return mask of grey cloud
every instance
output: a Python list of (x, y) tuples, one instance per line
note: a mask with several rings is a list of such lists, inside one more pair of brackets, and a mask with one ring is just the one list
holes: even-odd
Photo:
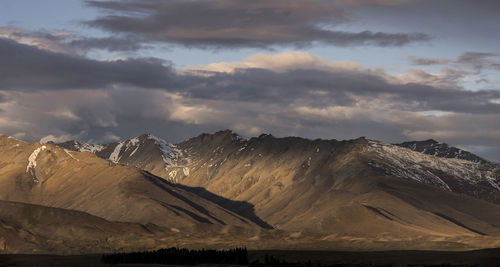
[(113, 52), (118, 51), (136, 51), (144, 49), (150, 49), (151, 46), (144, 44), (142, 40), (135, 36), (127, 35), (115, 35), (111, 37), (90, 37), (82, 36), (78, 34), (70, 32), (52, 32), (45, 30), (29, 30), (21, 28), (0, 26), (0, 37), (24, 42), (42, 49), (51, 51), (76, 55), (80, 55), (85, 54), (94, 49), (105, 50)]
[(11, 40), (0, 38), (0, 85), (0, 89), (7, 90), (13, 89), (17, 90), (24, 89), (28, 90), (51, 89), (90, 88), (106, 87), (115, 84), (126, 84), (149, 88), (158, 87), (167, 87), (173, 85), (173, 70), (161, 60), (144, 58), (112, 61), (98, 61), (83, 57), (57, 53), (18, 43)]
[(9, 37), (7, 38), (16, 39), (25, 38), (37, 40), (36, 39), (51, 41), (56, 42), (61, 42), (65, 40), (74, 36), (73, 34), (69, 32), (61, 33), (57, 34), (44, 29), (36, 31), (33, 31), (18, 27), (0, 26), (0, 36)]
[(476, 84), (484, 83), (488, 84), (490, 81), (489, 76), (482, 75), (484, 70), (491, 70), (500, 71), (500, 54), (488, 52), (473, 52), (469, 51), (462, 54), (455, 59), (415, 57), (409, 57), (410, 62), (415, 65), (445, 65), (446, 67), (442, 69), (442, 75), (439, 77), (420, 69), (410, 70), (415, 76), (419, 76), (424, 80), (428, 80), (436, 83), (429, 83), (440, 86), (444, 86), (447, 84), (458, 86), (466, 78), (471, 78), (475, 80)]
[[(500, 11), (500, 2), (496, 0), (483, 0), (479, 1), (461, 0), (413, 0), (409, 1), (399, 1), (403, 3), (396, 5), (387, 5), (383, 7), (375, 6), (367, 4), (363, 5), (345, 6), (346, 10), (354, 13), (359, 20), (360, 24), (366, 24), (382, 26), (395, 30), (402, 29), (406, 31), (420, 31), (424, 29), (438, 40), (453, 40), (466, 47), (482, 47), (482, 49), (494, 49), (500, 38), (498, 24), (498, 15)], [(358, 1), (361, 2), (370, 2), (368, 1)]]
[(112, 52), (117, 51), (136, 51), (144, 49), (148, 49), (152, 47), (144, 44), (143, 44), (141, 40), (130, 36), (128, 37), (118, 38), (114, 37), (94, 38), (81, 38), (70, 41), (68, 44), (71, 47), (79, 49), (83, 51), (88, 51), (94, 49), (100, 49), (110, 51)]
[(415, 65), (435, 65), (454, 64), (460, 66), (473, 68), (477, 70), (485, 69), (487, 68), (500, 70), (500, 54), (496, 53), (486, 52), (476, 52), (470, 51), (462, 54), (456, 59), (437, 58), (415, 57), (409, 57), (410, 62)]
[(363, 5), (374, 6), (386, 6), (399, 5), (407, 3), (410, 0), (336, 0), (336, 2), (346, 5), (363, 6)]
[(488, 79), (484, 78), (479, 78), (481, 79), (477, 79), (475, 82), (476, 84), (485, 83), (489, 83), (490, 81)]
[(417, 79), (418, 83), (421, 83), (433, 86), (439, 88), (455, 88), (462, 89), (461, 83), (469, 76), (475, 74), (470, 71), (450, 68), (446, 67), (441, 69), (440, 74), (433, 74), (426, 71), (422, 69), (409, 69), (407, 72)]
[(466, 52), (459, 57), (456, 61), (457, 64), (461, 64), (472, 67), (480, 72), (482, 69), (493, 69), (500, 70), (500, 54), (496, 53), (474, 52)]
[[(247, 69), (238, 71), (233, 74), (218, 74), (207, 77), (190, 79), (191, 82), (198, 81), (187, 85), (182, 93), (190, 97), (208, 99), (220, 99), (238, 101), (255, 101), (271, 103), (296, 103), (320, 106), (337, 105), (350, 106), (356, 102), (352, 95), (377, 98), (383, 95), (389, 95), (394, 100), (393, 105), (398, 105), (402, 108), (415, 111), (436, 110), (471, 113), (500, 113), (500, 105), (491, 103), (491, 99), (500, 98), (500, 91), (494, 90), (469, 91), (460, 89), (443, 89), (416, 83), (404, 84), (390, 84), (381, 77), (361, 72), (350, 72), (340, 71), (336, 72), (306, 69), (294, 70), (283, 72), (277, 72), (261, 69)], [(319, 89), (324, 94), (315, 94)]]
[(351, 20), (345, 12), (337, 8), (334, 2), (318, 0), (296, 0), (292, 1), (278, 0), (272, 1), (258, 0), (254, 1), (234, 0), (204, 1), (199, 0), (191, 1), (174, 0), (170, 1), (134, 0), (122, 1), (86, 1), (87, 5), (109, 11), (105, 15), (94, 20), (86, 22), (90, 26), (98, 27), (114, 33), (134, 34), (152, 42), (161, 42), (194, 47), (209, 48), (219, 48), (260, 47), (267, 48), (278, 45), (289, 45), (297, 47), (307, 46), (316, 43), (323, 43), (340, 46), (366, 45), (385, 46), (400, 46), (419, 41), (429, 41), (431, 37), (423, 33), (389, 33), (365, 31), (361, 32), (347, 32), (330, 29)]
[(43, 137), (51, 134), (56, 136), (67, 135), (85, 137), (86, 134), (103, 129), (108, 129), (116, 126), (115, 111), (116, 109), (112, 101), (108, 98), (108, 93), (102, 90), (73, 90), (69, 91), (46, 91), (26, 93), (11, 91), (4, 91), (3, 94), (7, 95), (9, 99), (6, 103), (0, 103), (0, 107), (5, 110), (0, 118), (0, 128), (4, 134), (14, 135), (16, 133), (22, 132), (26, 133), (26, 139), (31, 141), (38, 140)]
[(466, 63), (469, 62), (474, 62), (479, 60), (483, 60), (487, 58), (494, 57), (499, 57), (500, 55), (500, 54), (491, 53), (487, 52), (466, 52), (460, 56), (457, 61)]
[(410, 62), (415, 65), (420, 65), (424, 66), (429, 65), (438, 65), (447, 64), (451, 62), (451, 60), (450, 59), (442, 58), (436, 58), (416, 57), (409, 57)]
[(51, 51), (55, 51), (67, 53), (77, 53), (72, 48), (68, 46), (65, 42), (69, 39), (73, 37), (73, 33), (52, 33), (46, 30), (32, 31), (21, 28), (13, 27), (8, 27), (0, 26), (0, 38), (5, 38), (13, 40), (22, 42), (40, 48)]

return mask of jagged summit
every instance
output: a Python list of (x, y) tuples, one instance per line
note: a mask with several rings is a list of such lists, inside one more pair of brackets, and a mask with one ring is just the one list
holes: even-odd
[(426, 154), (444, 158), (452, 158), (461, 159), (484, 164), (490, 164), (491, 162), (480, 157), (474, 154), (456, 147), (449, 146), (448, 144), (439, 142), (433, 139), (430, 139), (422, 141), (412, 141), (400, 143), (395, 145), (403, 147), (419, 152)]
[(237, 133), (231, 130), (228, 129), (224, 130), (218, 131), (212, 134), (210, 133), (203, 133), (195, 137), (190, 138), (185, 141), (185, 142), (197, 140), (218, 140), (218, 142), (228, 142), (241, 141), (246, 140), (246, 139)]
[[(68, 149), (81, 152), (87, 152), (94, 153), (94, 154), (104, 149), (104, 145), (85, 143), (87, 142), (83, 142), (76, 140), (70, 140), (72, 141), (67, 141), (62, 143), (56, 144), (58, 145), (67, 149)], [(47, 143), (55, 144), (55, 143), (51, 141)]]
[[(148, 133), (144, 133), (134, 138), (112, 143), (100, 145), (94, 145), (83, 143), (76, 141), (69, 141), (58, 145), (68, 149), (81, 152), (91, 152), (102, 158), (106, 159), (112, 162), (136, 167), (147, 170), (157, 175), (164, 176), (166, 171), (166, 167), (183, 167), (187, 158), (183, 156), (183, 152), (174, 145), (160, 138)], [(188, 173), (188, 169), (184, 169), (183, 173)]]

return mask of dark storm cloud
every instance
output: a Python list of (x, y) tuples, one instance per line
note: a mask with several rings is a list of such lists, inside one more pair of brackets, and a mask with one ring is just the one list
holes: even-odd
[(126, 0), (122, 1), (86, 1), (87, 5), (109, 11), (105, 15), (86, 24), (116, 33), (134, 34), (150, 41), (167, 43), (193, 47), (227, 48), (250, 47), (262, 47), (267, 48), (278, 45), (289, 45), (300, 47), (318, 43), (341, 46), (369, 45), (382, 46), (401, 46), (409, 43), (430, 40), (430, 36), (422, 33), (391, 33), (364, 31), (360, 32), (349, 32), (331, 29), (350, 20), (349, 16), (343, 11), (337, 8), (333, 1), (309, 0), (271, 0), (257, 0), (253, 1), (239, 0), (186, 1), (182, 0), (163, 1), (141, 0)]
[(33, 46), (24, 45), (8, 39), (0, 39), (0, 90), (20, 90), (25, 89), (29, 90), (52, 89), (91, 88), (106, 87), (115, 84), (125, 84), (148, 88), (155, 87), (167, 87), (171, 85), (173, 75), (171, 67), (165, 66), (163, 62), (157, 59), (132, 59), (112, 61), (100, 61), (39, 49)]

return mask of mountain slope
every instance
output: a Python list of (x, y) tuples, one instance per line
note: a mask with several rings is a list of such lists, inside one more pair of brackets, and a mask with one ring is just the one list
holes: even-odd
[(374, 158), (378, 160), (372, 164), (390, 174), (399, 177), (416, 181), (422, 183), (429, 184), (444, 190), (464, 194), (496, 203), (500, 203), (500, 167), (489, 164), (482, 164), (460, 159), (450, 158), (442, 158), (416, 152), (407, 149), (378, 142), (371, 141), (369, 144), (369, 150), (375, 153)]
[(139, 169), (115, 164), (87, 152), (73, 152), (51, 144), (27, 143), (4, 136), (0, 136), (0, 199), (82, 211), (101, 217), (108, 220), (147, 223), (154, 223), (161, 226), (176, 228), (187, 228), (231, 225), (242, 227), (257, 227), (254, 223), (208, 200)]
[(461, 159), (484, 164), (490, 164), (490, 162), (474, 154), (455, 147), (450, 146), (447, 144), (438, 142), (432, 139), (422, 141), (413, 141), (400, 143), (395, 145), (407, 148), (411, 150), (438, 157), (449, 158)]
[[(294, 239), (312, 235), (324, 241), (348, 238), (374, 238), (378, 240), (412, 240), (416, 237), (438, 240), (463, 237), (472, 238), (499, 236), (500, 214), (499, 183), (500, 171), (496, 166), (457, 159), (442, 158), (379, 142), (362, 139), (344, 141), (328, 140), (309, 140), (295, 137), (275, 138), (269, 134), (246, 140), (231, 131), (222, 131), (214, 134), (204, 134), (172, 146), (177, 151), (169, 162), (165, 160), (156, 160), (158, 165), (144, 165), (140, 157), (133, 159), (145, 141), (135, 142), (141, 146), (128, 145), (133, 139), (121, 142), (121, 148), (116, 150), (117, 145), (108, 150), (119, 151), (118, 162), (143, 167), (168, 180), (192, 188), (199, 188), (196, 193), (209, 199), (210, 194), (221, 196), (234, 202), (211, 200), (239, 214), (255, 211), (256, 215), (275, 228), (293, 233)], [(157, 148), (145, 149), (145, 155), (161, 158), (166, 155), (146, 152), (160, 150), (158, 144), (152, 142)], [(111, 158), (108, 151), (103, 157)]]
[(155, 240), (159, 240), (162, 235), (164, 239), (167, 234), (161, 229), (152, 225), (147, 226), (138, 224), (112, 222), (81, 212), (15, 202), (0, 201), (0, 253), (101, 253), (105, 251), (115, 251), (119, 249), (148, 249), (155, 246)]
[[(253, 203), (258, 215), (276, 228), (294, 231), (309, 231), (327, 233), (334, 235), (377, 236), (383, 233), (393, 236), (436, 235), (454, 236), (459, 235), (498, 234), (498, 228), (490, 225), (500, 225), (500, 216), (484, 217), (484, 209), (489, 209), (489, 214), (498, 214), (500, 206), (470, 197), (466, 197), (457, 193), (465, 193), (497, 203), (499, 169), (489, 169), (477, 163), (455, 160), (465, 165), (458, 168), (451, 168), (457, 163), (386, 144), (360, 139), (348, 141), (322, 140), (309, 140), (298, 138), (275, 138), (267, 134), (248, 140), (242, 140), (230, 132), (225, 131), (210, 135), (202, 135), (177, 145), (191, 157), (190, 174), (179, 182), (191, 186), (201, 186), (214, 193), (228, 198)], [(400, 164), (399, 160), (414, 164), (419, 173), (405, 171), (408, 166)], [(490, 193), (482, 196), (475, 191), (468, 191), (468, 186)], [(402, 150), (391, 154), (384, 149), (398, 148)], [(417, 199), (426, 205), (417, 205), (408, 199)], [(443, 177), (451, 191), (446, 188), (439, 177)], [(463, 216), (465, 206), (477, 207), (465, 211), (467, 216)], [(429, 191), (440, 199), (427, 196)], [(480, 225), (477, 230), (467, 225)], [(467, 167), (472, 171), (462, 173)], [(405, 153), (409, 153), (411, 157), (405, 158)]]

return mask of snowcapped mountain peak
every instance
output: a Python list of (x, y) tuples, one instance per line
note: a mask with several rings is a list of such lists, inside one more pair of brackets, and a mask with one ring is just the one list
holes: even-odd
[(492, 163), (474, 154), (456, 147), (449, 146), (448, 144), (439, 142), (432, 139), (422, 141), (413, 141), (400, 143), (395, 145), (413, 150), (422, 153), (439, 157), (446, 158), (452, 158), (461, 159), (484, 164), (490, 164)]
[(69, 141), (57, 144), (57, 145), (70, 150), (82, 152), (89, 152), (95, 154), (100, 151), (102, 151), (105, 147), (104, 145), (94, 144), (92, 144), (75, 140), (71, 140), (73, 141)]
[(136, 138), (140, 139), (144, 139), (143, 138), (147, 139), (152, 140), (158, 144), (162, 144), (171, 146), (173, 145), (163, 139), (158, 137), (151, 134), (144, 134)]
[(175, 171), (180, 174), (189, 175), (189, 169), (186, 165), (190, 162), (189, 157), (181, 150), (177, 148), (177, 146), (151, 134), (145, 133), (133, 138), (118, 142), (100, 145), (89, 144), (77, 141), (69, 141), (58, 145), (69, 150), (90, 152), (113, 163), (133, 166), (147, 170), (153, 173), (160, 174), (164, 172), (172, 172), (171, 168), (178, 169), (179, 167), (180, 171)]
[(152, 140), (159, 146), (164, 162), (169, 166), (176, 166), (176, 162), (183, 154), (181, 150), (177, 149), (177, 147), (173, 144), (167, 142), (167, 141), (147, 133), (146, 137), (147, 139)]
[(500, 168), (490, 165), (485, 165), (480, 163), (458, 158), (446, 158), (419, 152), (402, 146), (388, 144), (376, 141), (369, 141), (368, 151), (374, 153), (370, 165), (380, 170), (383, 170), (386, 174), (406, 179), (414, 180), (418, 182), (435, 186), (444, 190), (473, 195), (479, 198), (489, 199), (491, 196), (481, 195), (477, 195), (482, 191), (491, 193), (494, 199), (500, 190)]

